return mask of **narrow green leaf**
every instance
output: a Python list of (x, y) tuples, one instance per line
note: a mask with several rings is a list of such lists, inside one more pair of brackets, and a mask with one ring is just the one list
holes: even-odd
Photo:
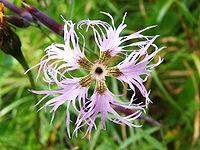
[[(144, 136), (140, 133), (142, 132), (139, 132), (134, 135), (128, 138), (127, 139), (127, 140), (122, 143), (119, 147), (118, 150), (124, 149), (129, 145), (134, 142), (142, 138)], [(155, 127), (153, 128), (152, 128), (145, 130), (145, 133), (150, 134), (154, 133), (155, 132), (161, 128), (159, 127)]]
[(157, 73), (154, 69), (152, 73), (153, 78), (160, 89), (163, 93), (166, 98), (171, 105), (179, 111), (181, 112), (185, 112), (185, 115), (182, 116), (184, 117), (188, 120), (190, 120), (190, 118), (186, 112), (180, 107), (170, 95), (167, 91), (158, 77)]
[(18, 106), (30, 100), (32, 96), (28, 96), (17, 100), (11, 104), (4, 108), (0, 111), (0, 119), (9, 112)]
[(170, 0), (166, 1), (166, 2), (161, 8), (157, 17), (157, 22), (159, 22), (159, 24), (162, 20), (164, 16), (167, 12), (168, 10), (171, 6), (174, 1), (175, 0)]
[(91, 143), (90, 150), (94, 150), (96, 144), (99, 136), (100, 135), (101, 127), (101, 123), (99, 123), (98, 127), (94, 135)]
[(154, 146), (156, 149), (160, 150), (164, 149), (161, 143), (153, 137), (149, 135), (149, 134), (144, 131), (143, 132), (144, 136), (143, 136), (146, 141), (148, 141), (149, 144)]
[(176, 3), (180, 8), (184, 15), (187, 20), (194, 23), (198, 25), (199, 24), (197, 20), (196, 20), (188, 9), (183, 2), (181, 2), (177, 0)]
[(195, 65), (198, 72), (200, 78), (200, 59), (197, 55), (193, 54), (191, 55)]

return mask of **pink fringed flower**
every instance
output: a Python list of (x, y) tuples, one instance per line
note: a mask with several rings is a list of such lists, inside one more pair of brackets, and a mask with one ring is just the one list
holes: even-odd
[[(71, 102), (73, 107), (79, 114), (76, 121), (76, 127), (73, 133), (77, 135), (77, 131), (86, 125), (88, 127), (85, 135), (89, 134), (89, 138), (93, 127), (96, 128), (95, 124), (97, 115), (101, 114), (101, 124), (103, 129), (105, 129), (105, 122), (106, 118), (109, 120), (119, 124), (127, 125), (131, 127), (140, 127), (140, 125), (133, 124), (133, 121), (139, 117), (145, 110), (151, 101), (149, 98), (149, 93), (146, 89), (143, 83), (145, 82), (150, 74), (151, 70), (162, 62), (160, 56), (157, 64), (149, 64), (154, 58), (159, 51), (164, 48), (159, 48), (153, 43), (158, 36), (150, 36), (142, 35), (141, 33), (146, 30), (156, 26), (151, 26), (130, 35), (124, 36), (119, 35), (126, 26), (124, 22), (126, 14), (124, 16), (121, 24), (116, 28), (114, 25), (114, 21), (111, 14), (102, 12), (111, 18), (112, 26), (106, 22), (98, 20), (84, 20), (79, 22), (77, 26), (71, 21), (67, 21), (64, 19), (65, 24), (64, 29), (64, 44), (58, 44), (54, 43), (46, 48), (46, 54), (36, 66), (39, 65), (38, 75), (42, 70), (44, 74), (44, 81), (50, 84), (54, 83), (58, 86), (59, 90), (41, 91), (32, 91), (33, 93), (46, 95), (38, 102), (38, 104), (49, 96), (56, 94), (56, 96), (44, 104), (41, 108), (45, 108), (48, 106), (52, 106), (51, 112), (53, 113), (52, 120), (53, 120), (55, 112), (59, 106), (66, 102), (67, 104), (67, 116), (66, 125), (69, 137), (70, 137), (70, 132), (69, 128), (70, 122), (70, 114), (69, 109)], [(100, 55), (98, 60), (95, 64), (89, 61), (84, 54), (84, 43), (82, 48), (79, 45), (80, 37), (85, 41), (83, 36), (80, 32), (85, 24), (86, 26), (86, 32), (91, 28), (94, 34), (94, 39), (100, 51)], [(133, 92), (132, 98), (127, 103), (119, 100), (118, 96), (113, 94), (108, 88), (105, 81), (107, 76), (116, 78), (123, 83), (127, 83)], [(89, 74), (83, 77), (77, 78), (70, 75), (71, 78), (66, 77), (66, 73), (80, 68), (89, 71)], [(119, 107), (136, 110), (135, 113), (128, 116), (123, 117), (118, 114), (114, 108)], [(137, 88), (146, 101), (135, 104), (136, 95), (135, 88)], [(111, 67), (109, 66), (112, 61), (111, 61), (114, 56), (120, 56), (120, 59), (124, 58), (118, 65)], [(94, 81), (96, 83), (92, 97), (88, 97), (88, 89)], [(151, 54), (148, 50), (151, 46), (154, 50)], [(136, 42), (131, 42), (131, 40), (141, 40)], [(75, 32), (75, 26), (79, 31), (79, 32)]]

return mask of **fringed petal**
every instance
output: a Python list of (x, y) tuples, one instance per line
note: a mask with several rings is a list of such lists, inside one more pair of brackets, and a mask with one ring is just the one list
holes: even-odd
[[(131, 127), (141, 127), (138, 125), (134, 125), (132, 121), (133, 121), (139, 117), (144, 110), (145, 105), (135, 104), (129, 105), (127, 102), (125, 106), (125, 103), (122, 104), (120, 101), (118, 101), (111, 96), (113, 94), (109, 91), (107, 91), (102, 95), (98, 94), (98, 92), (94, 92), (94, 93), (90, 99), (90, 102), (86, 109), (81, 111), (81, 115), (78, 119), (77, 117), (76, 126), (76, 127), (73, 133), (77, 135), (77, 131), (82, 127), (85, 125), (88, 125), (88, 127), (84, 137), (88, 134), (90, 139), (90, 137), (91, 131), (94, 126), (95, 128), (95, 121), (98, 113), (99, 114), (101, 115), (101, 121), (102, 129), (105, 129), (106, 125), (105, 126), (105, 121), (106, 117), (110, 120), (116, 123), (130, 126)], [(137, 110), (137, 113), (134, 114), (126, 117), (122, 117), (113, 109), (111, 105), (122, 106), (126, 108), (131, 109)], [(112, 114), (113, 115), (115, 119), (111, 119), (110, 114)]]
[[(62, 88), (61, 90), (53, 91), (33, 91), (33, 90), (30, 92), (37, 94), (45, 94), (45, 96), (35, 105), (38, 105), (49, 96), (51, 96), (55, 94), (56, 96), (45, 103), (38, 111), (44, 108), (46, 112), (46, 110), (47, 106), (52, 107), (50, 111), (51, 114), (52, 112), (52, 117), (51, 122), (52, 122), (56, 111), (58, 108), (60, 106), (66, 102), (67, 102), (67, 108), (66, 113), (67, 115), (66, 124), (68, 136), (70, 137), (70, 132), (69, 128), (70, 122), (70, 116), (69, 107), (71, 102), (73, 107), (78, 113), (80, 111), (83, 106), (82, 105), (82, 100), (85, 101), (85, 99), (87, 96), (88, 88), (84, 88), (79, 85), (79, 79), (75, 78), (73, 79), (68, 79), (64, 80), (61, 82), (57, 82), (61, 88)], [(79, 105), (77, 109), (75, 102), (78, 97)]]

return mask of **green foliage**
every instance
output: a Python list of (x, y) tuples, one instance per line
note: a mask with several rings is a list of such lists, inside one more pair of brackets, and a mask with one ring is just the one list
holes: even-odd
[[(170, 149), (179, 150), (187, 150), (192, 148), (196, 150), (200, 147), (200, 139), (192, 137), (200, 127), (199, 120), (197, 114), (200, 110), (200, 100), (199, 96), (200, 86), (200, 18), (200, 2), (197, 0), (131, 0), (100, 0), (90, 0), (86, 1), (76, 0), (61, 0), (57, 1), (51, 0), (26, 0), (26, 2), (39, 9), (63, 25), (62, 19), (60, 15), (67, 19), (71, 19), (75, 22), (88, 18), (93, 19), (109, 20), (109, 18), (99, 13), (101, 11), (109, 12), (114, 17), (116, 25), (120, 24), (124, 13), (128, 13), (125, 21), (127, 27), (123, 34), (132, 33), (147, 26), (157, 24), (156, 28), (145, 32), (152, 35), (161, 34), (160, 38), (156, 41), (159, 47), (164, 46), (168, 47), (159, 53), (164, 58), (164, 62), (154, 70), (146, 85), (151, 91), (151, 98), (154, 103), (151, 105), (148, 116), (150, 116), (161, 123), (161, 128), (143, 120), (139, 120), (139, 123), (143, 123), (143, 128), (132, 128), (120, 126), (108, 121), (106, 122), (107, 130), (101, 130), (100, 124), (97, 124), (97, 129), (92, 131), (91, 142), (87, 137), (83, 139), (84, 133), (82, 133), (70, 140), (67, 135), (65, 124), (66, 114), (66, 106), (61, 106), (56, 113), (55, 118), (51, 126), (50, 125), (51, 115), (48, 109), (45, 113), (42, 109), (39, 114), (40, 122), (37, 122), (36, 117), (37, 112), (34, 106), (34, 95), (27, 90), (32, 88), (28, 79), (19, 63), (13, 58), (0, 51), (0, 150), (17, 149), (24, 150), (31, 149), (54, 149), (113, 150), (132, 149), (153, 150), (157, 149), (162, 150)], [(17, 28), (16, 33), (21, 40), (23, 53), (30, 67), (37, 64), (44, 53), (44, 49), (53, 42), (62, 42), (63, 39), (50, 31), (43, 26), (39, 29), (34, 25), (30, 27), (22, 29)], [(97, 47), (90, 41), (92, 36), (89, 32), (86, 38), (88, 48), (94, 50), (94, 55), (86, 49), (86, 54), (92, 61), (96, 61)], [(116, 80), (108, 79), (111, 86), (110, 90), (114, 92), (119, 95), (121, 91)], [(40, 76), (36, 83), (36, 90), (48, 89), (47, 85), (42, 82), (42, 77)], [(40, 123), (40, 144), (35, 135), (35, 125)], [(22, 8), (21, 2), (17, 0), (9, 1)], [(71, 109), (72, 117), (73, 124), (77, 113)], [(6, 7), (5, 14), (13, 14)], [(82, 76), (85, 72), (79, 71), (77, 76)], [(32, 69), (35, 78), (38, 70)], [(71, 132), (75, 126), (71, 124)], [(125, 98), (127, 101), (130, 97)], [(38, 95), (38, 99), (42, 98)]]

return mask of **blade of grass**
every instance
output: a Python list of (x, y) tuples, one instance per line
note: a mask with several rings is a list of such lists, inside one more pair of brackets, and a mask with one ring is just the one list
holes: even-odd
[(193, 16), (183, 2), (181, 2), (177, 0), (176, 1), (176, 3), (178, 6), (182, 11), (185, 16), (186, 19), (190, 22), (192, 22), (196, 24), (196, 25), (200, 24), (198, 22)]
[(149, 135), (149, 134), (144, 131), (142, 131), (142, 134), (145, 136), (143, 136), (146, 141), (151, 145), (153, 145), (156, 149), (161, 150), (165, 149), (161, 143), (153, 137)]
[(194, 89), (195, 87), (196, 94), (195, 98), (196, 104), (196, 110), (194, 122), (194, 130), (192, 144), (192, 148), (193, 150), (197, 142), (197, 140), (199, 137), (199, 133), (200, 129), (199, 128), (200, 120), (199, 115), (200, 117), (200, 111), (199, 107), (200, 101), (199, 95), (200, 97), (199, 92), (198, 83), (195, 77), (194, 72), (186, 60), (183, 63), (187, 69), (188, 70), (191, 72), (191, 76), (193, 83)]
[(160, 133), (162, 141), (163, 146), (166, 147), (167, 150), (167, 145), (165, 140), (164, 135), (163, 127), (161, 125), (160, 129)]
[[(138, 133), (137, 133), (134, 135), (128, 138), (127, 139), (127, 140), (121, 143), (118, 149), (119, 150), (124, 149), (129, 145), (134, 142), (142, 138), (143, 137), (142, 133), (141, 135), (139, 131)], [(148, 134), (151, 134), (159, 130), (161, 128), (159, 127), (155, 127), (151, 128), (144, 131)]]
[(165, 2), (165, 3), (161, 8), (159, 12), (159, 15), (157, 17), (157, 21), (159, 24), (162, 20), (164, 16), (173, 3), (175, 1), (173, 0), (169, 0)]
[(47, 3), (46, 0), (43, 0), (45, 6), (50, 17), (51, 15), (52, 17), (51, 11), (50, 11)]
[(101, 123), (99, 123), (98, 127), (93, 137), (93, 139), (91, 143), (90, 150), (94, 150), (96, 144), (99, 136), (100, 135), (101, 127)]
[(156, 70), (154, 69), (152, 72), (152, 76), (154, 80), (164, 95), (169, 103), (180, 112), (183, 113), (181, 112), (185, 112), (185, 114), (181, 117), (184, 117), (186, 120), (190, 120), (190, 116), (188, 116), (187, 112), (184, 111), (175, 101), (167, 91), (158, 77)]
[(200, 59), (197, 55), (193, 54), (191, 56), (193, 60), (196, 67), (197, 71), (199, 75), (200, 78)]
[(70, 21), (73, 15), (73, 11), (75, 6), (75, 1), (73, 0), (71, 0), (71, 2), (68, 14), (67, 18), (68, 18)]
[(10, 111), (14, 109), (18, 106), (30, 100), (32, 96), (28, 96), (17, 100), (6, 107), (0, 111), (0, 119), (5, 115), (10, 112)]

